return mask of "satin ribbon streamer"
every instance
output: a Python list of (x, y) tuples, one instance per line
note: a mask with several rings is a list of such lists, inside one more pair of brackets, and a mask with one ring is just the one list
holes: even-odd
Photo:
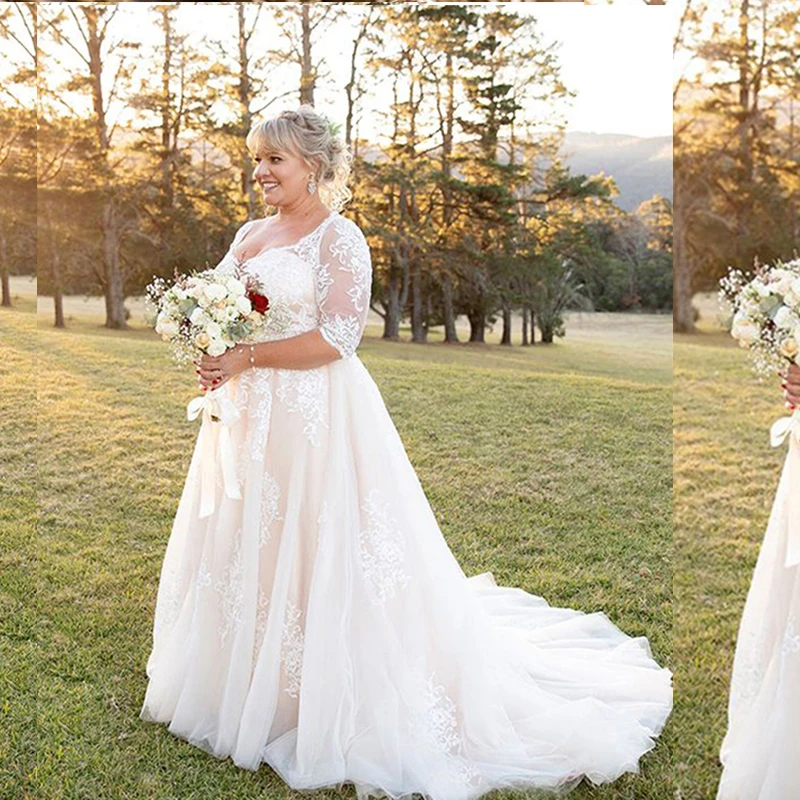
[(785, 567), (793, 567), (800, 564), (800, 411), (796, 411), (791, 417), (785, 417), (777, 421), (771, 428), (771, 443), (774, 448), (780, 446), (789, 438), (789, 451), (786, 468), (788, 472), (788, 535)]
[(241, 499), (237, 478), (233, 444), (229, 428), (239, 419), (240, 413), (234, 404), (223, 394), (218, 394), (218, 390), (210, 390), (203, 395), (195, 398), (187, 405), (187, 418), (190, 422), (203, 413), (201, 432), (202, 439), (201, 490), (200, 519), (213, 514), (215, 506), (216, 480), (215, 470), (216, 458), (214, 431), (211, 426), (216, 422), (222, 423), (218, 433), (220, 456), (225, 494), (231, 499)]

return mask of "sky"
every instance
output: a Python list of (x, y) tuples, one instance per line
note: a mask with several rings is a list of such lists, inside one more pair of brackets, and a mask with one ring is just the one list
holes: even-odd
[[(625, 134), (644, 137), (672, 135), (672, 41), (682, 0), (674, 0), (663, 6), (647, 6), (640, 0), (617, 0), (614, 4), (590, 5), (568, 2), (532, 3), (504, 3), (517, 13), (536, 17), (543, 44), (560, 41), (559, 56), (563, 81), (577, 95), (560, 108), (570, 131)], [(350, 23), (339, 23), (341, 28), (332, 30), (317, 46), (331, 75), (326, 96), (324, 82), (316, 98), (316, 106), (337, 121), (344, 118), (345, 104), (341, 89), (331, 93), (329, 86), (344, 87), (349, 66), (345, 51), (350, 45)], [(196, 37), (232, 39), (235, 35), (233, 14), (221, 3), (188, 3), (182, 3), (180, 24)], [(145, 3), (127, 3), (123, 9), (125, 28), (146, 43), (154, 40), (155, 30), (150, 21), (152, 12)], [(369, 137), (375, 134), (369, 126), (380, 124), (375, 115), (367, 113), (358, 135)], [(274, 31), (267, 25), (260, 32), (256, 45), (275, 46)], [(296, 82), (296, 67), (284, 77), (291, 82)], [(47, 3), (50, 8), (60, 5), (76, 7), (76, 3)], [(373, 101), (378, 106), (381, 91), (379, 86)], [(274, 105), (275, 112), (289, 103)], [(276, 83), (284, 79), (277, 74)]]

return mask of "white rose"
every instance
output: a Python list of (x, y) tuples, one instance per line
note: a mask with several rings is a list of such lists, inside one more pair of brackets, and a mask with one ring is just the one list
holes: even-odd
[(737, 315), (734, 319), (731, 334), (744, 345), (748, 345), (753, 343), (759, 339), (760, 335), (760, 326), (748, 318), (741, 318)]
[(205, 287), (203, 291), (204, 294), (212, 303), (224, 299), (227, 295), (227, 289), (223, 286), (219, 284), (210, 284)]
[(784, 301), (789, 307), (794, 308), (800, 306), (800, 278), (794, 278), (791, 282), (785, 294)]
[(207, 348), (208, 354), (213, 357), (218, 357), (225, 353), (226, 349), (227, 349), (225, 345), (222, 341), (214, 339), (210, 343)]
[(222, 334), (222, 329), (218, 322), (211, 321), (207, 325), (205, 329), (209, 336), (213, 339), (217, 339), (221, 338)]
[(785, 357), (790, 359), (794, 359), (800, 351), (800, 345), (794, 337), (787, 337), (780, 342), (779, 349), (780, 354)]
[(165, 338), (171, 338), (177, 335), (179, 329), (177, 323), (171, 319), (165, 319), (156, 324), (156, 331)]
[(243, 296), (245, 293), (245, 287), (238, 279), (232, 278), (228, 284), (228, 291), (231, 297), (237, 298)]
[(797, 321), (795, 316), (789, 308), (785, 306), (782, 306), (775, 315), (774, 320), (775, 324), (780, 328), (786, 329), (788, 330), (792, 328)]
[(252, 307), (251, 301), (247, 297), (243, 296), (239, 296), (236, 301), (236, 309), (243, 314), (246, 315), (250, 314)]
[(195, 337), (194, 342), (197, 347), (204, 349), (208, 346), (210, 342), (210, 338), (207, 333), (201, 332)]
[(209, 317), (203, 308), (199, 307), (194, 309), (189, 318), (191, 323), (199, 327), (202, 327), (209, 322)]

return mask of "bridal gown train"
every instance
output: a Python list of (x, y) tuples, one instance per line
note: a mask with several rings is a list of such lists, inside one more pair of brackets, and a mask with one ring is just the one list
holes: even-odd
[[(640, 757), (651, 749), (672, 708), (671, 673), (654, 662), (646, 639), (626, 637), (605, 615), (557, 608), (520, 589), (497, 586), (489, 572), (467, 579), (448, 547), (377, 387), (355, 352), (366, 321), (371, 283), (371, 255), (360, 228), (351, 220), (333, 211), (314, 231), (291, 246), (271, 248), (241, 263), (233, 253), (251, 223), (243, 224), (217, 270), (230, 271), (240, 265), (259, 279), (272, 305), (258, 340), (285, 338), (317, 327), (343, 357), (320, 368), (302, 370), (255, 368), (242, 373), (219, 388), (240, 414), (227, 428), (241, 497), (227, 495), (220, 467), (220, 423), (202, 423), (166, 550), (158, 588), (146, 694), (140, 715), (219, 758), (230, 756), (237, 766), (254, 770), (264, 761), (295, 789), (354, 784), (358, 797), (422, 795), (433, 800), (473, 799), (497, 787), (569, 789), (585, 778), (599, 784), (637, 770)], [(214, 511), (200, 514), (203, 468), (214, 470)]]
[(790, 458), (800, 459), (800, 444), (793, 441), (789, 446), (796, 449), (787, 457), (747, 597), (736, 645), (728, 712), (728, 729), (721, 748), (721, 758), (724, 768), (717, 796), (717, 800), (792, 800), (800, 797), (800, 618), (800, 565), (786, 566), (792, 560), (789, 549), (790, 493), (800, 493), (797, 477), (790, 465)]

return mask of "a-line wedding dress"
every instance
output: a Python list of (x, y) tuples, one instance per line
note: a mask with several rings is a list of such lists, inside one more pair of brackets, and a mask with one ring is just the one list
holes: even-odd
[[(240, 498), (228, 492), (220, 464), (223, 423), (203, 421), (162, 564), (141, 719), (169, 724), (169, 732), (252, 771), (264, 761), (296, 790), (353, 782), (359, 797), (420, 793), (435, 800), (475, 798), (497, 787), (571, 788), (584, 776), (598, 784), (638, 770), (639, 757), (651, 749), (672, 708), (671, 673), (653, 661), (647, 639), (626, 637), (605, 615), (552, 607), (520, 589), (496, 586), (490, 572), (467, 579), (449, 549), (375, 383), (355, 353), (366, 321), (371, 285), (371, 255), (359, 226), (333, 211), (314, 231), (291, 246), (272, 247), (241, 263), (234, 250), (252, 223), (243, 224), (217, 270), (230, 272), (240, 265), (259, 279), (272, 305), (258, 340), (284, 338), (317, 328), (343, 357), (314, 370), (251, 368), (219, 387), (239, 414), (227, 427), (229, 453), (234, 453)], [(201, 510), (202, 473), (213, 471), (213, 511)]]
[(721, 760), (724, 766), (717, 796), (719, 800), (792, 800), (800, 795), (800, 443), (792, 439), (749, 590), (737, 639), (728, 709), (728, 729), (721, 748)]

